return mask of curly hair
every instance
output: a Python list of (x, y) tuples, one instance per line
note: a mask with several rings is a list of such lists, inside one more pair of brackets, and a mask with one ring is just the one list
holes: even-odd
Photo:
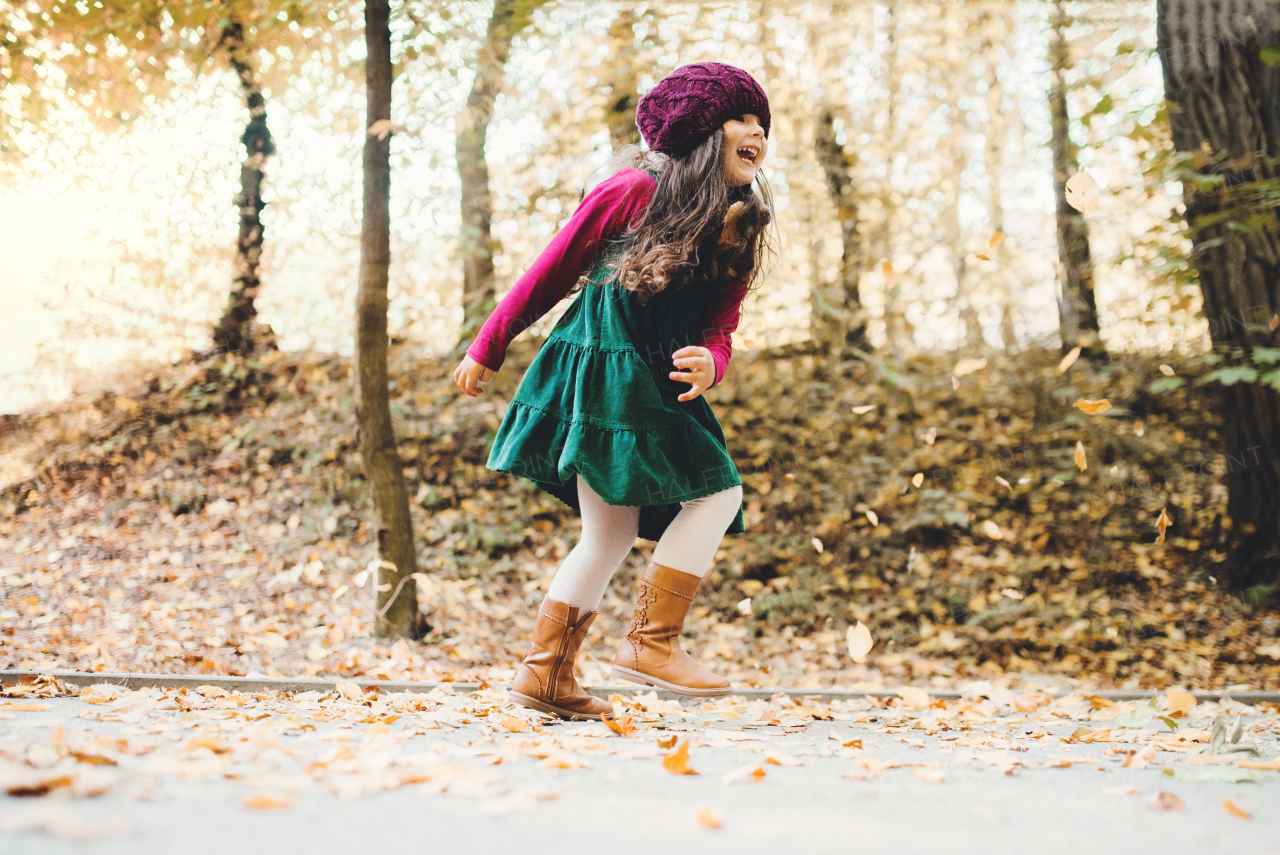
[(776, 257), (776, 236), (765, 231), (774, 221), (772, 193), (761, 171), (757, 173), (754, 191), (752, 185), (732, 186), (726, 180), (723, 167), (724, 131), (719, 128), (686, 156), (674, 157), (628, 145), (618, 150), (610, 162), (610, 174), (624, 168), (642, 169), (657, 174), (657, 187), (651, 202), (634, 228), (614, 241), (626, 247), (610, 274), (597, 283), (582, 275), (568, 294), (573, 294), (588, 285), (603, 285), (616, 282), (625, 289), (636, 292), (642, 306), (668, 286), (685, 287), (692, 283), (706, 283), (716, 290), (731, 282), (747, 281), (748, 287), (758, 280), (765, 251)]

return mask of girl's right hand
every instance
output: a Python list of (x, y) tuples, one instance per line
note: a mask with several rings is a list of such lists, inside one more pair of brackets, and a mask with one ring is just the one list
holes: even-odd
[(472, 397), (485, 391), (476, 384), (488, 380), (496, 373), (472, 359), (469, 355), (465, 355), (463, 359), (453, 373), (454, 382), (463, 392)]

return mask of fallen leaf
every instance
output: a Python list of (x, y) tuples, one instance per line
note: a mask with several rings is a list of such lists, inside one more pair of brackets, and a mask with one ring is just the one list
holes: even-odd
[(898, 697), (899, 695), (907, 706), (917, 709), (929, 709), (932, 700), (925, 690), (915, 687), (902, 687), (897, 690)]
[(959, 378), (975, 372), (986, 367), (989, 362), (985, 357), (980, 359), (963, 359), (958, 361), (955, 366), (952, 373), (953, 377)]
[(1088, 172), (1081, 170), (1070, 177), (1065, 184), (1065, 195), (1067, 203), (1085, 216), (1090, 216), (1096, 211), (1100, 203), (1101, 192), (1096, 182)]
[(911, 482), (916, 488), (920, 488), (922, 484), (924, 479), (924, 475), (922, 472), (918, 472), (912, 477)]
[(846, 642), (851, 658), (857, 663), (865, 663), (866, 655), (874, 644), (868, 628), (860, 621), (854, 626), (849, 628), (846, 634)]
[(749, 765), (730, 770), (721, 777), (721, 783), (726, 784), (730, 784), (742, 781), (753, 783), (761, 781), (767, 776), (762, 764), (755, 765)]
[(1080, 346), (1076, 346), (1064, 356), (1057, 367), (1056, 372), (1059, 375), (1063, 374), (1079, 357), (1082, 349)]
[(1177, 689), (1171, 689), (1167, 691), (1166, 700), (1166, 707), (1174, 714), (1187, 715), (1196, 705), (1196, 699), (1191, 693)]
[(1243, 758), (1236, 761), (1237, 766), (1249, 769), (1255, 769), (1280, 772), (1280, 755), (1268, 761), (1262, 762)]
[(1087, 469), (1086, 453), (1082, 441), (1078, 440), (1075, 450), (1074, 461), (1080, 470), (1083, 471)]
[(689, 766), (689, 740), (686, 739), (680, 743), (676, 750), (663, 756), (663, 765), (671, 774), (694, 775), (699, 774)]
[(1167, 364), (1159, 364), (1159, 371), (1166, 376), (1170, 376), (1170, 377), (1175, 375), (1175, 370)]
[(705, 806), (698, 809), (696, 816), (698, 823), (706, 828), (717, 829), (722, 827), (722, 821), (718, 812), (711, 808)]
[(1252, 814), (1242, 808), (1229, 798), (1224, 798), (1222, 802), (1222, 806), (1229, 814), (1236, 818), (1245, 820), (1252, 819)]
[(1108, 399), (1094, 400), (1080, 399), (1075, 402), (1074, 406), (1079, 409), (1090, 415), (1099, 415), (1112, 407)]
[(659, 737), (657, 740), (658, 747), (664, 749), (669, 749), (675, 746), (678, 740), (678, 736), (672, 735), (665, 737)]
[(1164, 543), (1166, 531), (1174, 522), (1167, 513), (1167, 507), (1162, 509), (1159, 517), (1156, 523), (1159, 533), (1155, 543), (1158, 545)]
[(609, 730), (617, 735), (630, 738), (634, 736), (637, 732), (632, 715), (626, 714), (620, 720), (613, 716), (605, 716), (604, 720)]
[(1180, 797), (1173, 793), (1165, 791), (1160, 791), (1147, 805), (1155, 810), (1164, 810), (1181, 811), (1184, 807), (1184, 802)]
[(243, 808), (254, 809), (284, 809), (292, 807), (292, 803), (288, 801), (279, 799), (265, 794), (257, 794), (246, 799), (243, 803)]
[(499, 722), (500, 726), (508, 732), (517, 733), (524, 731), (529, 727), (529, 723), (518, 717), (510, 715), (503, 715)]

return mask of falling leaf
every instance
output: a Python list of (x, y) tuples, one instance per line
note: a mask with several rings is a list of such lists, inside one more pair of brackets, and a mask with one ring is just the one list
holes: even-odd
[(811, 539), (811, 545), (821, 554), (824, 550), (823, 544), (820, 539), (816, 537)]
[(886, 285), (890, 285), (894, 282), (895, 272), (893, 266), (889, 261), (883, 261), (880, 266), (882, 275), (884, 278)]
[(694, 775), (699, 774), (689, 766), (689, 740), (687, 739), (680, 743), (676, 750), (663, 756), (663, 765), (671, 774)]
[(879, 526), (879, 521), (878, 516), (874, 510), (868, 510), (865, 515), (867, 519), (871, 524), (873, 526)]
[(1166, 810), (1179, 811), (1183, 810), (1184, 806), (1183, 800), (1175, 794), (1165, 791), (1160, 791), (1147, 805), (1157, 810)]
[(1169, 689), (1166, 696), (1166, 707), (1174, 714), (1186, 715), (1191, 712), (1197, 703), (1196, 698), (1191, 693), (1177, 689)]
[(984, 253), (979, 252), (975, 253), (975, 257), (981, 260), (990, 261), (990, 256)]
[(998, 525), (993, 520), (987, 520), (982, 523), (982, 530), (990, 538), (998, 540), (1002, 539), (1002, 533)]
[(912, 477), (911, 482), (916, 488), (920, 488), (923, 482), (924, 478), (923, 472), (918, 472)]
[(1180, 337), (1182, 333), (1182, 329), (1179, 327), (1169, 330), (1168, 334), (1171, 339), (1176, 339)]
[(1011, 484), (1007, 480), (1000, 476), (996, 476), (995, 481), (1008, 489), (1011, 489)]
[(1163, 375), (1171, 377), (1175, 375), (1175, 370), (1167, 364), (1160, 364), (1159, 369)]
[(988, 248), (993, 249), (999, 245), (1003, 240), (1005, 236), (1003, 232), (996, 231), (990, 236)]
[(246, 799), (243, 803), (243, 807), (250, 809), (286, 809), (292, 806), (291, 802), (273, 797), (265, 794), (256, 794)]
[(864, 663), (867, 655), (874, 643), (867, 627), (860, 621), (854, 626), (849, 628), (846, 634), (846, 642), (849, 653), (855, 663)]
[(1098, 208), (1101, 195), (1100, 190), (1095, 180), (1085, 171), (1081, 170), (1077, 172), (1068, 179), (1065, 186), (1066, 201), (1075, 209), (1086, 216), (1092, 215)]
[(1222, 802), (1222, 806), (1229, 814), (1236, 818), (1245, 820), (1252, 819), (1252, 814), (1242, 808), (1229, 798), (1224, 798)]
[(698, 823), (704, 827), (712, 829), (717, 829), (722, 827), (722, 820), (718, 812), (711, 808), (705, 806), (698, 809), (696, 816)]
[(1173, 524), (1173, 521), (1167, 513), (1167, 507), (1161, 510), (1160, 515), (1156, 523), (1159, 533), (1155, 543), (1158, 545), (1165, 543), (1165, 536), (1167, 528)]
[(372, 136), (377, 136), (379, 140), (385, 140), (395, 127), (389, 119), (380, 119), (371, 124), (368, 128), (368, 134)]
[(952, 376), (951, 381), (952, 381), (953, 389), (958, 391), (959, 387), (959, 380), (956, 376)]
[(751, 597), (746, 597), (737, 604), (736, 609), (738, 613), (744, 616), (751, 616), (754, 612), (752, 601)]
[(987, 367), (988, 361), (985, 357), (980, 359), (963, 359), (957, 362), (952, 373), (953, 377), (962, 377)]
[(749, 765), (737, 768), (725, 773), (721, 778), (721, 783), (726, 784), (730, 784), (742, 781), (753, 783), (762, 781), (766, 776), (766, 772), (760, 763), (755, 765)]
[(1274, 332), (1280, 327), (1280, 314), (1274, 314), (1268, 325), (1269, 329)]
[(852, 413), (860, 415), (865, 414), (876, 409), (876, 405), (872, 404), (873, 405), (868, 405), (856, 406), (852, 408)]
[(1080, 399), (1075, 402), (1074, 406), (1089, 415), (1099, 415), (1112, 407), (1108, 399), (1094, 400)]
[(617, 735), (630, 738), (634, 736), (637, 732), (632, 715), (626, 714), (620, 719), (610, 715), (604, 717), (604, 721), (610, 731)]
[(23, 711), (34, 712), (45, 711), (53, 708), (52, 704), (22, 702), (12, 702), (8, 703), (0, 704), (0, 711)]
[(673, 735), (665, 737), (661, 737), (657, 739), (657, 744), (659, 748), (665, 749), (669, 749), (675, 746), (678, 740), (677, 735)]
[(1080, 470), (1083, 471), (1087, 469), (1087, 465), (1085, 449), (1082, 442), (1078, 440), (1075, 450), (1074, 461)]
[(1056, 372), (1059, 376), (1067, 370), (1074, 364), (1080, 355), (1082, 350), (1081, 346), (1076, 346), (1064, 356), (1057, 367)]
[(937, 435), (936, 428), (931, 427), (927, 433), (921, 436), (921, 438), (926, 444), (931, 446), (935, 443)]

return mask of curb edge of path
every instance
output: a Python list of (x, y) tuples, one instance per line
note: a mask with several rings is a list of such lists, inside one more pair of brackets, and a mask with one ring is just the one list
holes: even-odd
[[(106, 683), (128, 688), (194, 688), (211, 685), (228, 691), (297, 693), (308, 691), (331, 691), (338, 682), (353, 682), (365, 689), (373, 686), (384, 692), (428, 693), (438, 688), (457, 693), (467, 694), (482, 690), (479, 683), (427, 681), (419, 682), (352, 678), (348, 680), (217, 676), (23, 670), (0, 670), (0, 683), (12, 684), (24, 677), (54, 676), (70, 685), (82, 687)], [(899, 688), (870, 690), (810, 689), (792, 687), (758, 688), (741, 687), (733, 689), (732, 694), (751, 700), (768, 700), (778, 694), (803, 699), (813, 698), (820, 702), (896, 696)], [(1197, 702), (1218, 702), (1229, 700), (1253, 706), (1261, 704), (1280, 704), (1280, 692), (1258, 691), (1231, 692), (1225, 691), (1191, 690)], [(583, 685), (584, 690), (596, 697), (607, 700), (611, 695), (632, 696), (656, 691), (658, 698), (679, 700), (683, 697), (667, 691), (635, 685)], [(1051, 693), (1055, 699), (1074, 694), (1095, 694), (1111, 701), (1147, 700), (1161, 690), (1112, 690), (1060, 692)], [(963, 698), (958, 690), (924, 689), (935, 699), (953, 701)]]

